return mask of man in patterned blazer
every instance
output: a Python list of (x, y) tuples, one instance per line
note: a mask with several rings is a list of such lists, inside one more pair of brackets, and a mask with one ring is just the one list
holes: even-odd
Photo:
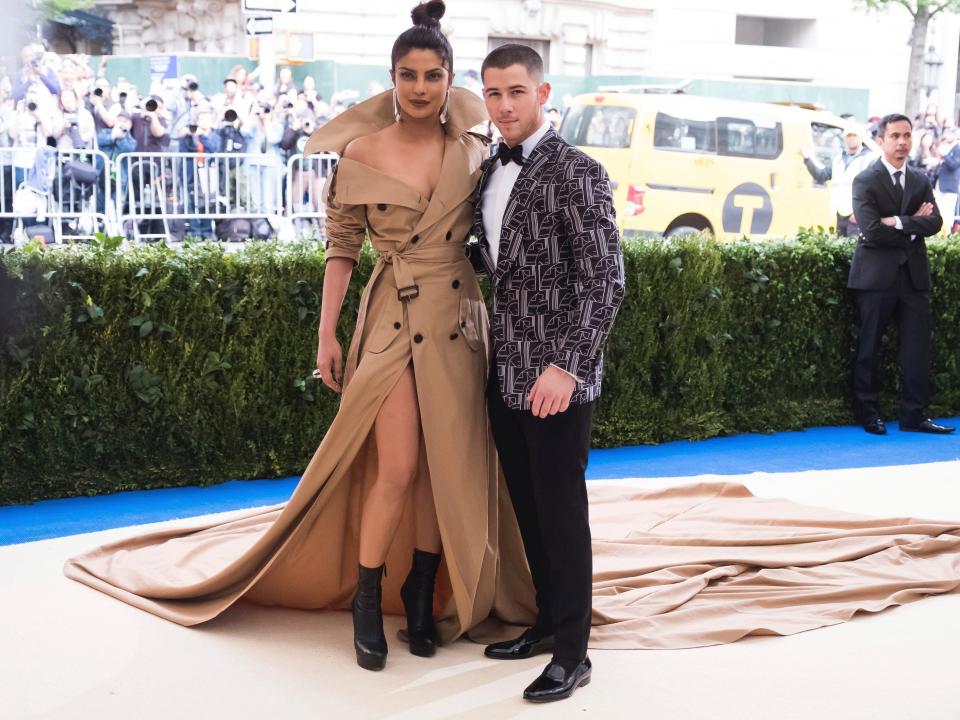
[(519, 659), (551, 651), (553, 658), (539, 678), (524, 691), (524, 698), (540, 703), (565, 698), (590, 680), (591, 665), (586, 653), (591, 624), (592, 556), (585, 475), (592, 425), (592, 409), (601, 389), (603, 348), (624, 293), (624, 270), (609, 180), (602, 166), (560, 138), (542, 112), (550, 92), (540, 56), (528, 46), (510, 44), (492, 51), (481, 66), (486, 109), (504, 138), (496, 156), (487, 162), (479, 184), (474, 233), (479, 241), (478, 258), (493, 280), (494, 306), (492, 319), (493, 359), (488, 390), (490, 421), (536, 589), (537, 622), (518, 638), (488, 646), (484, 654), (495, 659)]

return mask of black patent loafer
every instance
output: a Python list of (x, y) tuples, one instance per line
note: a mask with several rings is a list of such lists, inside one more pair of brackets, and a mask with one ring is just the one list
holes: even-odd
[(955, 427), (936, 424), (931, 419), (927, 419), (915, 425), (912, 424), (908, 425), (901, 423), (900, 427), (901, 431), (908, 432), (918, 432), (930, 434), (949, 434), (955, 432)]
[(513, 660), (524, 659), (546, 653), (552, 653), (554, 646), (554, 635), (541, 636), (528, 630), (517, 638), (488, 645), (484, 651), (484, 655), (489, 658), (501, 660)]
[(573, 695), (576, 689), (590, 683), (592, 666), (589, 658), (585, 658), (572, 672), (567, 672), (559, 663), (551, 662), (534, 682), (526, 688), (523, 694), (523, 698), (531, 702), (540, 703), (552, 702), (568, 698)]
[(885, 435), (887, 431), (885, 424), (882, 419), (876, 418), (863, 423), (864, 430), (868, 433), (876, 435)]

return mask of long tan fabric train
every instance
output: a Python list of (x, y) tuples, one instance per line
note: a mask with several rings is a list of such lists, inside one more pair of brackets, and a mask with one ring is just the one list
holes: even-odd
[(593, 629), (589, 646), (607, 648), (686, 648), (733, 642), (747, 635), (786, 635), (844, 622), (860, 611), (872, 612), (960, 588), (960, 523), (903, 518), (879, 519), (773, 499), (754, 497), (744, 486), (732, 483), (703, 483), (650, 492), (607, 486), (590, 490), (591, 527), (594, 535)]
[[(475, 276), (464, 250), (473, 212), (472, 199), (485, 144), (467, 130), (486, 117), (482, 102), (470, 92), (456, 88), (451, 95), (440, 181), (429, 200), (409, 186), (364, 164), (343, 159), (327, 187), (327, 257), (357, 258), (366, 232), (381, 256), (364, 291), (345, 370), (345, 387), (339, 411), (288, 503), (214, 526), (140, 536), (100, 548), (67, 561), (65, 575), (152, 613), (186, 626), (212, 619), (240, 598), (260, 604), (299, 608), (347, 608), (356, 583), (358, 533), (363, 499), (376, 474), (377, 460), (372, 426), (382, 403), (409, 364), (415, 372), (426, 454), (421, 473), (429, 468), (443, 546), (443, 564), (438, 582), (438, 630), (447, 642), (492, 615), (520, 624), (533, 618), (533, 594), (516, 521), (497, 469), (495, 450), (489, 434), (483, 393), (489, 360), (487, 315)], [(385, 92), (348, 110), (312, 135), (306, 150), (342, 151), (349, 141), (392, 124), (392, 92)], [(398, 591), (408, 568), (413, 546), (413, 515), (408, 506), (387, 558), (388, 575), (384, 584), (384, 611), (403, 613)]]

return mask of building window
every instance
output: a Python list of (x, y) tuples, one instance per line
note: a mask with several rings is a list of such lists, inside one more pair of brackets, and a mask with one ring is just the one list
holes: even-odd
[(549, 72), (550, 68), (550, 41), (548, 40), (519, 37), (502, 37), (488, 36), (488, 52), (506, 44), (510, 44), (514, 43), (528, 46), (538, 52), (543, 60), (545, 72)]
[(777, 18), (738, 15), (736, 19), (735, 43), (739, 45), (746, 45), (776, 47), (805, 48), (814, 47), (815, 39), (815, 19), (805, 19)]

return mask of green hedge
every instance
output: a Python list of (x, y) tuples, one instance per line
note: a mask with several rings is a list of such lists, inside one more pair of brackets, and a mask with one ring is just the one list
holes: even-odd
[[(30, 247), (0, 255), (0, 503), (21, 503), (38, 499), (299, 473), (305, 465), (337, 410), (337, 399), (311, 378), (324, 267), (322, 249), (316, 244), (252, 244), (240, 252), (226, 253), (215, 244), (187, 244), (175, 251), (163, 245), (120, 248), (107, 240), (45, 251)], [(595, 446), (612, 446), (850, 422), (850, 367), (854, 338), (853, 301), (845, 287), (852, 242), (809, 231), (787, 242), (722, 244), (695, 238), (624, 242), (628, 292), (608, 346), (605, 390), (596, 413)], [(950, 238), (929, 242), (934, 277), (936, 414), (960, 411), (960, 369), (956, 350), (960, 341), (960, 239)], [(369, 275), (374, 256), (366, 250), (345, 302), (339, 330), (344, 344), (349, 337), (363, 279)], [(887, 353), (885, 408), (895, 414), (896, 373), (892, 351)]]

